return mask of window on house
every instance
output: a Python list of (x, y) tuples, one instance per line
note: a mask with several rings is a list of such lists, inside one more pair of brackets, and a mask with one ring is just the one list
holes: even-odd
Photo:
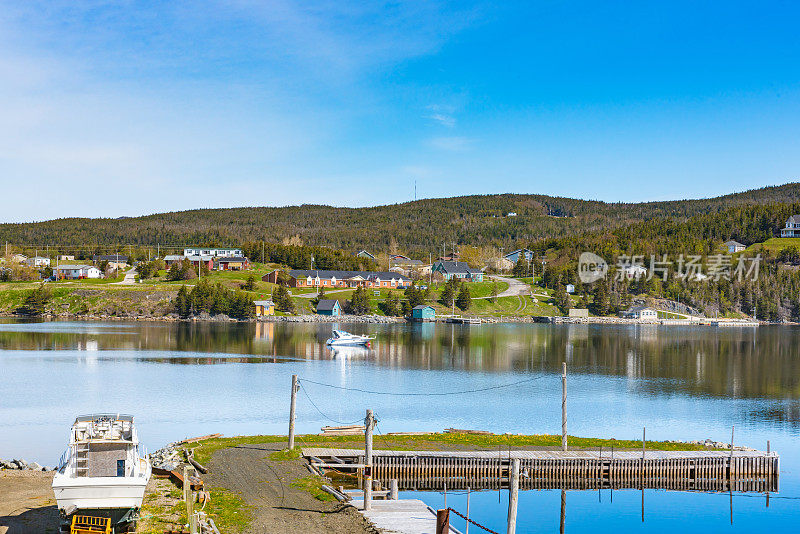
[(122, 460), (117, 460), (117, 472), (116, 476), (119, 477), (124, 477), (125, 475), (125, 461), (124, 459)]

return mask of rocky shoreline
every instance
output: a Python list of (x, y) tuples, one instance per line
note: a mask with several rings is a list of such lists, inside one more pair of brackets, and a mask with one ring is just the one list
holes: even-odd
[(45, 466), (42, 466), (35, 462), (31, 462), (29, 463), (22, 459), (18, 459), (6, 460), (0, 459), (0, 470), (36, 471), (46, 472), (51, 471), (55, 471), (55, 468), (49, 468)]

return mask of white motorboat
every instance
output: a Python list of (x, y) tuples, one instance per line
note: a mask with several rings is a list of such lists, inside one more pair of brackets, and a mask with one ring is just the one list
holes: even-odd
[(344, 331), (333, 329), (333, 337), (329, 338), (325, 343), (329, 346), (368, 346), (375, 337), (369, 336), (354, 335)]
[(145, 489), (151, 475), (151, 465), (145, 454), (141, 456), (137, 432), (131, 415), (113, 414), (96, 414), (77, 417), (71, 429), (69, 447), (63, 454), (52, 483), (57, 505), (63, 521), (78, 512), (112, 518), (115, 523), (135, 521), (142, 503)]

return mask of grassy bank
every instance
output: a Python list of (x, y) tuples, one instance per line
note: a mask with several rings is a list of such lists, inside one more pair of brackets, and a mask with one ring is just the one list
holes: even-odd
[[(496, 450), (501, 447), (523, 449), (542, 449), (561, 448), (561, 435), (525, 435), (497, 434), (433, 433), (422, 435), (374, 435), (374, 446), (375, 450)], [(202, 463), (208, 462), (213, 454), (220, 449), (248, 445), (286, 442), (286, 436), (266, 435), (215, 438), (202, 441), (188, 446), (195, 449), (195, 458)], [(363, 448), (363, 438), (358, 436), (325, 436), (313, 434), (297, 436), (297, 446), (302, 447), (318, 447)], [(595, 449), (599, 448), (632, 449), (640, 450), (642, 446), (641, 440), (622, 440), (611, 438), (593, 438), (569, 436), (569, 446), (573, 449)], [(647, 441), (646, 445), (649, 450), (707, 450), (701, 445), (661, 441)]]

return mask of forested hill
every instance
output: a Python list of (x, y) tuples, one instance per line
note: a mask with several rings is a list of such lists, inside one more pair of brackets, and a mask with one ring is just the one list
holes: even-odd
[[(393, 242), (406, 251), (437, 249), (447, 243), (512, 247), (548, 238), (560, 238), (587, 232), (604, 231), (638, 222), (660, 219), (682, 220), (699, 215), (713, 215), (735, 207), (752, 205), (800, 203), (800, 183), (791, 183), (707, 199), (681, 200), (639, 203), (614, 203), (537, 195), (508, 194), (429, 199), (393, 205), (359, 208), (340, 208), (317, 205), (192, 210), (128, 218), (108, 219), (68, 218), (35, 223), (0, 224), (0, 241), (23, 245), (46, 244), (75, 245), (154, 244), (171, 245), (234, 245), (249, 241), (263, 240), (276, 243), (298, 234), (305, 244), (350, 249), (365, 248), (386, 251)], [(508, 217), (512, 211), (518, 216)]]

